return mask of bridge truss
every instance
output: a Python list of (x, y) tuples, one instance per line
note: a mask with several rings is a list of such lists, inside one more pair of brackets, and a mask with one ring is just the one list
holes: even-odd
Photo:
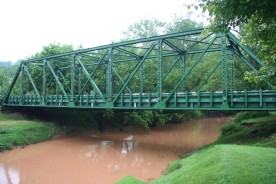
[[(38, 107), (61, 108), (110, 109), (152, 109), (175, 110), (190, 110), (194, 109), (207, 110), (276, 110), (276, 91), (270, 90), (251, 90), (237, 89), (236, 78), (236, 70), (242, 64), (247, 66), (257, 74), (257, 66), (263, 66), (262, 62), (232, 34), (219, 34), (209, 33), (201, 29), (128, 41), (79, 50), (43, 58), (27, 60), (21, 62), (2, 104), (7, 107)], [(212, 77), (221, 78), (219, 84), (214, 85), (212, 90), (208, 84), (212, 83)], [(202, 71), (197, 68), (201, 65), (206, 66)], [(271, 88), (273, 84), (267, 83), (267, 87)]]

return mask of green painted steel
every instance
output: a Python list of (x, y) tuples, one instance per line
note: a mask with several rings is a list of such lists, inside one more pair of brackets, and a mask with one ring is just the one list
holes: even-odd
[[(116, 109), (152, 109), (175, 110), (197, 110), (195, 109), (204, 110), (259, 110), (275, 110), (276, 99), (275, 96), (276, 91), (264, 91), (261, 90), (257, 91), (236, 91), (228, 92), (226, 101), (229, 103), (229, 107), (222, 106), (224, 99), (224, 95), (223, 91), (200, 92), (202, 91), (194, 92), (182, 92), (174, 93), (172, 98), (167, 101), (166, 105), (161, 109), (158, 104), (160, 102), (159, 93), (126, 93), (121, 95), (111, 108)], [(19, 96), (10, 96), (8, 100), (5, 104), (5, 106), (18, 107), (47, 107), (70, 108), (84, 108), (86, 109), (93, 108), (97, 109), (106, 108), (106, 102), (98, 95), (83, 95), (78, 98), (74, 96), (76, 100), (74, 106), (71, 105), (69, 100), (62, 95), (50, 95), (46, 97), (45, 105), (41, 105), (41, 99), (37, 96), (31, 96), (27, 95), (22, 98)], [(161, 97), (165, 98), (171, 94), (163, 93)], [(115, 98), (117, 94), (112, 97)]]
[[(206, 110), (276, 110), (276, 91), (270, 89), (273, 85), (267, 80), (267, 90), (251, 90), (237, 89), (236, 80), (236, 69), (240, 63), (244, 63), (257, 74), (257, 65), (263, 66), (261, 60), (257, 57), (232, 34), (219, 34), (209, 33), (202, 29), (189, 31), (115, 43), (42, 58), (22, 61), (3, 101), (3, 106), (8, 107), (73, 108), (96, 109), (113, 109), (124, 110), (147, 109), (178, 110), (191, 110), (195, 109)], [(208, 61), (212, 58), (214, 68), (195, 74), (202, 76), (201, 80), (198, 85), (191, 90), (188, 85), (198, 65)], [(202, 90), (216, 72), (221, 72), (221, 85), (207, 91)]]

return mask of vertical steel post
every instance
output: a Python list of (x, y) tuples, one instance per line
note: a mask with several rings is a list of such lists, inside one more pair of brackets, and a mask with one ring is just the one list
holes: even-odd
[(112, 101), (112, 69), (113, 53), (113, 48), (110, 48), (109, 51), (109, 59), (107, 64), (106, 77), (106, 90), (108, 98), (107, 101), (110, 102)]
[[(141, 95), (144, 91), (144, 70), (143, 63), (140, 68), (140, 93)], [(140, 62), (140, 61), (141, 60), (137, 61)]]
[(222, 55), (221, 59), (222, 65), (222, 89), (223, 93), (222, 106), (221, 108), (227, 108), (229, 107), (227, 101), (227, 87), (228, 89), (227, 82), (227, 60), (226, 55), (227, 53), (226, 38), (225, 34), (222, 34), (221, 37), (221, 49)]
[(55, 79), (56, 90), (55, 88), (56, 92), (56, 99), (58, 95), (58, 84), (56, 80)]
[(231, 65), (231, 87), (232, 91), (235, 90), (236, 86), (235, 88), (236, 83), (235, 78), (235, 60), (233, 51), (232, 50), (230, 55)]
[[(185, 61), (186, 55), (184, 54), (182, 55), (180, 55), (181, 61), (181, 75), (184, 76), (185, 74)], [(184, 80), (181, 85), (181, 91), (184, 92), (185, 90), (185, 80)]]
[(75, 69), (76, 55), (72, 55), (72, 59), (71, 70), (71, 102), (75, 101), (74, 100), (74, 96), (75, 82)]
[(158, 54), (157, 69), (157, 87), (158, 85), (157, 91), (159, 98), (160, 101), (162, 101), (162, 44), (163, 40), (158, 40), (157, 47), (158, 47), (157, 51), (158, 49)]
[(24, 89), (24, 63), (21, 67), (21, 76), (20, 91), (20, 105), (21, 105), (25, 104), (23, 103)]
[(45, 103), (46, 95), (46, 84), (47, 86), (46, 81), (46, 73), (47, 61), (45, 58), (43, 61), (43, 74), (42, 89), (43, 87), (42, 92), (42, 98), (41, 102), (44, 103)]
[(78, 95), (80, 95), (81, 91), (81, 81), (82, 69), (83, 68), (79, 67), (78, 81)]

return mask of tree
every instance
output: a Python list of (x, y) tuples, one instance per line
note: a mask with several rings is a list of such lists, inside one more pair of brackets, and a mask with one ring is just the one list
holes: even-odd
[(240, 1), (234, 0), (200, 0), (199, 6), (201, 6), (205, 12), (207, 9), (211, 17), (210, 18), (212, 26), (217, 30), (222, 31), (230, 30), (232, 28), (238, 27), (244, 24), (250, 23), (253, 27), (253, 24), (259, 28), (264, 26), (261, 30), (253, 29), (256, 31), (263, 31), (268, 30), (264, 27), (274, 23), (275, 23), (276, 13), (275, 11), (276, 9), (275, 1), (271, 0), (238, 0)]
[[(42, 58), (44, 57), (51, 56), (68, 52), (73, 51), (73, 46), (71, 45), (62, 45), (58, 43), (50, 43), (49, 45), (45, 46), (43, 46), (43, 49), (35, 54), (29, 57), (28, 59)], [(34, 82), (37, 86), (39, 89), (39, 91), (43, 91), (42, 88), (42, 79), (41, 75), (43, 72), (43, 66), (35, 68), (29, 67), (29, 70), (31, 74), (33, 77)], [(24, 84), (30, 86), (25, 89), (28, 89), (32, 92), (33, 88), (28, 78), (27, 77)], [(58, 65), (54, 62), (53, 63), (54, 70), (55, 70), (61, 66), (58, 66), (62, 64), (61, 63), (60, 61)], [(70, 72), (66, 72), (64, 75), (65, 79), (71, 78), (70, 77)], [(52, 87), (48, 89), (55, 89), (55, 83), (51, 83)], [(50, 75), (47, 76), (47, 81), (51, 81), (50, 80), (52, 76)], [(69, 86), (69, 80), (67, 80), (66, 83), (67, 85), (65, 86)], [(66, 60), (65, 56), (63, 59)], [(45, 69), (48, 70), (50, 69)]]
[(50, 43), (49, 45), (45, 46), (43, 46), (43, 49), (39, 52), (35, 54), (34, 55), (29, 57), (28, 59), (40, 58), (50, 56), (59, 54), (67, 52), (73, 51), (73, 46), (71, 45), (62, 45), (58, 43)]
[(10, 77), (6, 76), (8, 75), (6, 74), (8, 69), (6, 69), (3, 67), (1, 67), (0, 70), (0, 97), (4, 97), (4, 96), (6, 93), (9, 86), (9, 81), (11, 80)]
[(219, 32), (226, 32), (232, 29), (240, 33), (241, 38), (244, 43), (251, 47), (253, 47), (257, 50), (258, 56), (262, 58), (263, 62), (266, 66), (260, 68), (257, 76), (254, 75), (253, 72), (247, 72), (245, 79), (249, 81), (254, 83), (258, 83), (263, 82), (264, 79), (271, 81), (275, 88), (276, 78), (276, 33), (276, 6), (275, 1), (271, 0), (238, 0), (240, 1), (232, 0), (199, 0), (199, 6), (202, 7), (203, 11), (208, 11), (210, 15), (210, 20), (211, 24), (210, 28), (214, 31)]
[(199, 23), (195, 21), (190, 18), (190, 14), (192, 14), (192, 12), (191, 12), (187, 14), (186, 17), (181, 16), (177, 15), (174, 16), (173, 20), (169, 23), (166, 24), (166, 28), (165, 31), (167, 34), (172, 33), (178, 32), (182, 32), (195, 29), (202, 28), (203, 28), (203, 24), (204, 23), (200, 22)]
[(129, 26), (127, 31), (123, 32), (123, 33), (125, 36), (125, 38), (130, 40), (132, 39), (136, 39), (148, 37), (155, 36), (159, 35), (163, 33), (164, 27), (166, 23), (158, 20), (156, 19), (145, 19), (138, 22), (136, 22)]

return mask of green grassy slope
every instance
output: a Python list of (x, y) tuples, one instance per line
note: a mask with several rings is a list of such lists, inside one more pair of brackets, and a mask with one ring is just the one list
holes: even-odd
[(145, 184), (145, 182), (143, 182), (131, 176), (127, 176), (125, 177), (121, 180), (116, 182), (116, 184)]
[(52, 137), (55, 133), (57, 129), (55, 125), (51, 123), (38, 121), (34, 120), (28, 120), (23, 117), (19, 116), (15, 114), (12, 115), (0, 114), (0, 151), (11, 149), (15, 146), (21, 145), (25, 145), (33, 143), (35, 143), (46, 140)]
[(171, 163), (168, 168), (169, 174), (151, 183), (155, 184), (160, 183), (165, 184), (200, 183), (228, 183), (226, 184), (235, 183), (265, 183), (270, 184), (276, 182), (276, 149), (268, 148), (246, 146), (232, 145), (216, 145), (209, 148), (201, 150), (188, 157), (185, 159), (179, 160)]
[[(248, 183), (258, 183), (269, 184), (276, 183), (276, 149), (272, 148), (268, 148), (237, 145), (215, 145), (196, 152), (187, 158), (175, 161), (170, 164), (167, 169), (167, 174), (149, 184), (184, 184), (205, 183), (212, 184), (223, 183), (227, 184)], [(115, 183), (118, 184), (128, 184), (126, 183), (140, 184), (135, 178), (127, 177)]]

